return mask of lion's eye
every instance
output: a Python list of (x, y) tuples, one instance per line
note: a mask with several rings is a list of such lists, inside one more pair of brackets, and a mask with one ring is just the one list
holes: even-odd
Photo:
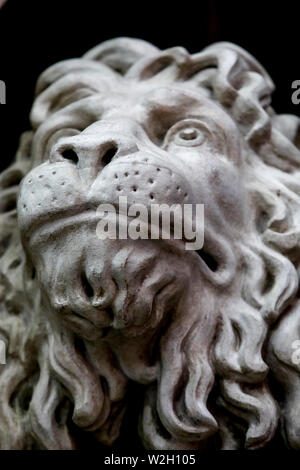
[(193, 127), (188, 127), (185, 129), (180, 131), (177, 135), (177, 140), (184, 141), (184, 142), (189, 141), (197, 141), (198, 143), (202, 143), (204, 140), (204, 135), (197, 129)]
[(168, 132), (166, 136), (164, 145), (167, 145), (171, 143), (181, 146), (189, 147), (202, 145), (206, 139), (207, 133), (205, 129), (201, 123), (197, 121), (191, 120), (183, 120), (173, 126)]

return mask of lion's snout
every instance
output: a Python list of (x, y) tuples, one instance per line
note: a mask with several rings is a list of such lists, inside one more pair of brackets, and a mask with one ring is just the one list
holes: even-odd
[[(25, 178), (22, 185), (18, 207), (19, 225), (22, 233), (30, 232), (39, 226), (70, 214), (76, 214), (97, 209), (100, 204), (109, 203), (118, 206), (120, 197), (127, 197), (127, 205), (140, 204), (150, 207), (154, 204), (181, 205), (194, 202), (194, 198), (191, 186), (185, 177), (175, 165), (172, 156), (158, 150), (154, 153), (145, 148), (138, 150), (132, 140), (124, 140), (124, 144), (121, 148), (115, 139), (107, 142), (101, 158), (97, 160), (96, 151), (92, 143), (84, 149), (83, 143), (76, 145), (76, 140), (70, 140), (68, 146), (64, 142), (52, 155), (49, 161), (33, 169)], [(86, 159), (84, 164), (84, 155)]]
[(176, 158), (152, 144), (139, 124), (129, 119), (119, 119), (97, 122), (85, 131), (77, 135), (64, 138), (53, 147), (50, 157), (50, 163), (56, 163), (67, 162), (76, 167), (80, 179), (87, 192), (87, 198), (95, 207), (104, 202), (117, 204), (119, 196), (126, 196), (130, 204), (139, 203), (150, 205), (155, 203), (182, 204), (189, 200), (191, 189), (180, 170), (176, 166)]
[(192, 198), (191, 189), (185, 178), (176, 171), (176, 167), (146, 152), (139, 152), (129, 157), (113, 160), (110, 165), (106, 166), (95, 181), (90, 190), (88, 197), (94, 207), (104, 202), (118, 204), (120, 196), (127, 197), (128, 204), (143, 204), (147, 206), (154, 204), (183, 204), (189, 202)]

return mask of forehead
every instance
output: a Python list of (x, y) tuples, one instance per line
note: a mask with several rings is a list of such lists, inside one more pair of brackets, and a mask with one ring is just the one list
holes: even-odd
[(106, 117), (123, 113), (133, 116), (142, 118), (150, 115), (158, 118), (167, 117), (168, 115), (205, 114), (215, 120), (231, 121), (228, 115), (217, 102), (209, 98), (207, 89), (197, 88), (185, 82), (174, 83), (170, 84), (162, 84), (150, 80), (145, 82), (137, 82), (129, 81), (120, 83), (119, 87), (114, 86), (109, 89), (104, 89), (102, 93), (102, 100), (101, 104), (102, 112)]
[[(129, 118), (147, 126), (159, 125), (166, 126), (171, 125), (178, 120), (190, 117), (200, 118), (226, 130), (232, 129), (236, 130), (236, 126), (225, 110), (216, 102), (209, 98), (207, 90), (199, 89), (184, 82), (168, 84), (161, 84), (150, 80), (145, 82), (121, 82), (119, 87), (114, 86), (103, 90), (99, 95), (94, 97), (96, 106), (96, 101), (99, 105), (99, 114), (96, 120), (98, 121), (110, 119), (116, 120), (120, 118)], [(87, 131), (91, 131), (92, 124)]]

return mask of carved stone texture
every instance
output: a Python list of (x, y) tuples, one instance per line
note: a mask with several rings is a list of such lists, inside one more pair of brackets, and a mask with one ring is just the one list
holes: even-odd
[[(32, 130), (22, 136), (15, 162), (0, 175), (0, 332), (7, 346), (7, 363), (0, 366), (0, 443), (2, 449), (71, 449), (97, 442), (112, 447), (121, 433), (124, 415), (137, 416), (130, 406), (137, 385), (140, 407), (135, 424), (144, 447), (148, 449), (252, 449), (264, 447), (273, 439), (296, 449), (300, 447), (300, 366), (295, 358), (295, 341), (300, 339), (300, 312), (298, 289), (300, 202), (299, 119), (291, 115), (277, 115), (271, 106), (272, 82), (264, 68), (244, 50), (230, 43), (216, 43), (193, 56), (180, 46), (163, 51), (141, 40), (119, 38), (100, 44), (82, 58), (60, 62), (46, 70), (38, 80), (31, 116)], [(182, 244), (164, 240), (99, 240), (96, 234), (96, 207), (103, 202), (115, 204), (121, 194), (131, 203), (202, 203), (205, 207), (205, 241), (202, 251), (186, 251)]]

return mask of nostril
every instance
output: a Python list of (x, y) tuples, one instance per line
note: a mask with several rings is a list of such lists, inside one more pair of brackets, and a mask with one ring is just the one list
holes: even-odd
[(102, 158), (102, 163), (103, 161), (104, 166), (108, 165), (117, 152), (118, 149), (116, 145), (113, 145), (105, 152)]
[(65, 149), (61, 154), (63, 158), (70, 161), (75, 164), (77, 164), (79, 160), (77, 153), (74, 150), (70, 149)]
[(82, 273), (81, 278), (82, 287), (84, 292), (86, 296), (86, 297), (90, 299), (94, 297), (94, 291), (85, 274), (86, 273)]

